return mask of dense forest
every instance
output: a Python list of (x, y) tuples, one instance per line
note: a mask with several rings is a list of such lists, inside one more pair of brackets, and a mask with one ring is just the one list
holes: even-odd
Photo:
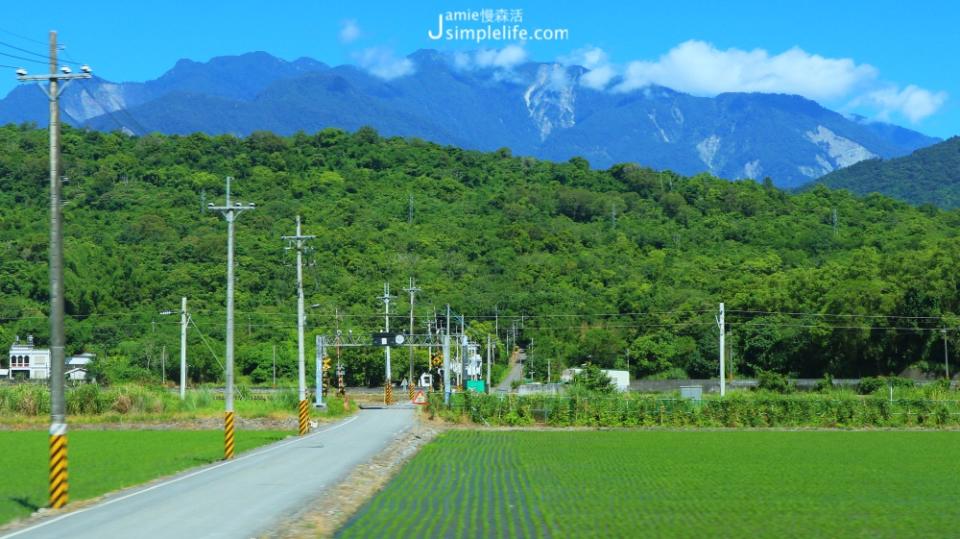
[(816, 182), (836, 189), (847, 189), (857, 194), (880, 193), (917, 205), (929, 204), (944, 208), (960, 208), (960, 137), (953, 137), (947, 140), (915, 151), (909, 155), (889, 160), (877, 159), (862, 161), (851, 166), (837, 170), (821, 178)]
[[(416, 303), (418, 333), (447, 302), (466, 317), (470, 333), (480, 340), (493, 331), (498, 312), (501, 340), (515, 322), (531, 355), (533, 377), (543, 378), (549, 358), (555, 378), (563, 365), (628, 366), (635, 377), (711, 376), (716, 372), (718, 349), (717, 307), (724, 301), (732, 368), (738, 377), (768, 370), (809, 377), (889, 374), (914, 365), (931, 372), (943, 367), (942, 327), (954, 348), (957, 327), (960, 212), (914, 207), (876, 194), (863, 198), (820, 186), (792, 195), (768, 182), (730, 182), (703, 174), (688, 178), (624, 163), (599, 172), (577, 157), (561, 164), (514, 156), (507, 149), (486, 153), (444, 147), (417, 139), (383, 138), (370, 128), (351, 133), (331, 129), (286, 137), (263, 132), (248, 136), (143, 136), (64, 129), (62, 154), (65, 163), (66, 279), (69, 352), (92, 351), (107, 378), (159, 377), (161, 352), (166, 348), (168, 379), (177, 377), (178, 317), (158, 313), (179, 308), (179, 298), (186, 295), (196, 326), (190, 333), (190, 374), (193, 381), (216, 381), (223, 347), (226, 226), (219, 214), (203, 211), (206, 204), (223, 202), (224, 177), (231, 174), (235, 199), (258, 204), (237, 223), (237, 363), (244, 380), (260, 383), (271, 379), (274, 346), (281, 378), (295, 372), (295, 255), (280, 237), (294, 232), (294, 216), (303, 215), (305, 233), (318, 236), (304, 258), (309, 332), (368, 334), (381, 328), (383, 282), (389, 281), (395, 294), (393, 328), (406, 328), (408, 304), (403, 288), (413, 275), (422, 289)], [(0, 344), (33, 333), (41, 344), (47, 340), (47, 135), (45, 130), (13, 125), (0, 128)], [(344, 350), (350, 385), (382, 383), (381, 350)], [(405, 376), (406, 353), (395, 353), (395, 380)]]

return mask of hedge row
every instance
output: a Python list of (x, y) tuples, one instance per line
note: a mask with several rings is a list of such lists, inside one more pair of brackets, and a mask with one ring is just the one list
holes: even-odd
[(960, 426), (960, 400), (934, 400), (917, 398), (890, 400), (880, 396), (801, 394), (782, 395), (765, 393), (735, 393), (722, 398), (712, 397), (699, 402), (647, 395), (578, 395), (574, 396), (454, 394), (449, 405), (444, 405), (442, 394), (430, 394), (428, 409), (431, 415), (455, 422), (469, 421), (479, 424), (512, 426), (517, 425), (632, 427), (660, 426), (681, 427), (937, 427)]

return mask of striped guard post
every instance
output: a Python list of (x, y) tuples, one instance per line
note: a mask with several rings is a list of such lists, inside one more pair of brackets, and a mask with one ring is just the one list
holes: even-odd
[(388, 405), (392, 404), (392, 383), (386, 382), (384, 389), (385, 393), (384, 394), (384, 402)]
[(51, 508), (57, 509), (64, 507), (69, 502), (68, 489), (67, 424), (59, 423), (51, 425), (50, 432), (49, 473), (49, 499)]
[(308, 420), (309, 408), (308, 401), (305, 399), (298, 402), (298, 417), (299, 435), (302, 436), (307, 434), (308, 430)]
[(225, 412), (225, 426), (224, 451), (225, 449), (224, 458), (226, 460), (232, 459), (234, 455), (234, 448), (235, 444), (234, 437), (234, 430), (235, 412)]
[(414, 398), (415, 396), (415, 392), (414, 383), (413, 385), (412, 383), (408, 385), (408, 393), (409, 399), (411, 402)]

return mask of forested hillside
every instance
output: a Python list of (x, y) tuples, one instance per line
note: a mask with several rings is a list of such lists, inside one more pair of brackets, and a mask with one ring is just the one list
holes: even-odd
[[(222, 203), (225, 174), (234, 176), (234, 197), (258, 207), (240, 217), (237, 227), (237, 368), (252, 381), (269, 380), (275, 344), (281, 377), (293, 373), (295, 342), (295, 259), (279, 236), (293, 233), (295, 215), (303, 214), (305, 233), (317, 235), (306, 271), (310, 331), (333, 331), (337, 309), (341, 328), (363, 334), (381, 328), (383, 281), (391, 281), (397, 315), (392, 327), (406, 327), (407, 304), (402, 288), (412, 273), (423, 290), (417, 300), (418, 327), (446, 302), (465, 314), (475, 336), (492, 331), (495, 306), (499, 305), (501, 330), (516, 319), (530, 348), (535, 376), (546, 374), (540, 364), (550, 358), (555, 377), (561, 364), (624, 365), (626, 349), (634, 376), (709, 375), (715, 371), (718, 335), (714, 317), (719, 302), (725, 302), (734, 366), (738, 375), (768, 369), (806, 376), (845, 376), (895, 372), (913, 363), (934, 368), (942, 362), (941, 326), (946, 323), (953, 341), (959, 293), (956, 268), (960, 266), (960, 213), (920, 209), (874, 194), (863, 199), (821, 187), (795, 195), (751, 181), (729, 182), (704, 175), (686, 178), (623, 164), (596, 172), (582, 159), (553, 163), (512, 156), (508, 150), (482, 153), (399, 138), (384, 139), (368, 127), (351, 134), (334, 129), (284, 138), (260, 132), (245, 138), (200, 135), (137, 137), (66, 129), (64, 135), (68, 335), (70, 351), (93, 350), (115, 375), (157, 372), (162, 346), (174, 358), (178, 347), (178, 318), (157, 313), (178, 308), (180, 296), (187, 296), (200, 333), (191, 329), (191, 377), (210, 382), (218, 368), (207, 344), (222, 357), (226, 226), (219, 215), (201, 211), (208, 202)], [(47, 136), (44, 130), (9, 126), (0, 129), (0, 342), (5, 348), (16, 335), (47, 337)], [(382, 382), (382, 351), (344, 352), (351, 384)], [(397, 380), (405, 374), (405, 353), (394, 370)], [(168, 358), (168, 378), (177, 372)]]
[(943, 142), (917, 150), (909, 155), (888, 160), (876, 159), (867, 160), (835, 171), (821, 178), (818, 182), (833, 188), (846, 189), (859, 194), (876, 192), (915, 204), (930, 204), (945, 208), (960, 208), (960, 137), (954, 137)]

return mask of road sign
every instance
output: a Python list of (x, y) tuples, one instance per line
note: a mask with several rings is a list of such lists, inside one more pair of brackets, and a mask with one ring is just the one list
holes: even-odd
[(405, 341), (405, 335), (401, 333), (384, 332), (372, 333), (373, 346), (385, 346), (383, 347), (402, 345)]
[(427, 404), (427, 400), (423, 391), (424, 390), (418, 390), (412, 400), (413, 404), (419, 405), (423, 405)]
[(325, 371), (329, 371), (331, 368), (331, 359), (328, 357), (324, 357), (322, 361), (322, 370)]

